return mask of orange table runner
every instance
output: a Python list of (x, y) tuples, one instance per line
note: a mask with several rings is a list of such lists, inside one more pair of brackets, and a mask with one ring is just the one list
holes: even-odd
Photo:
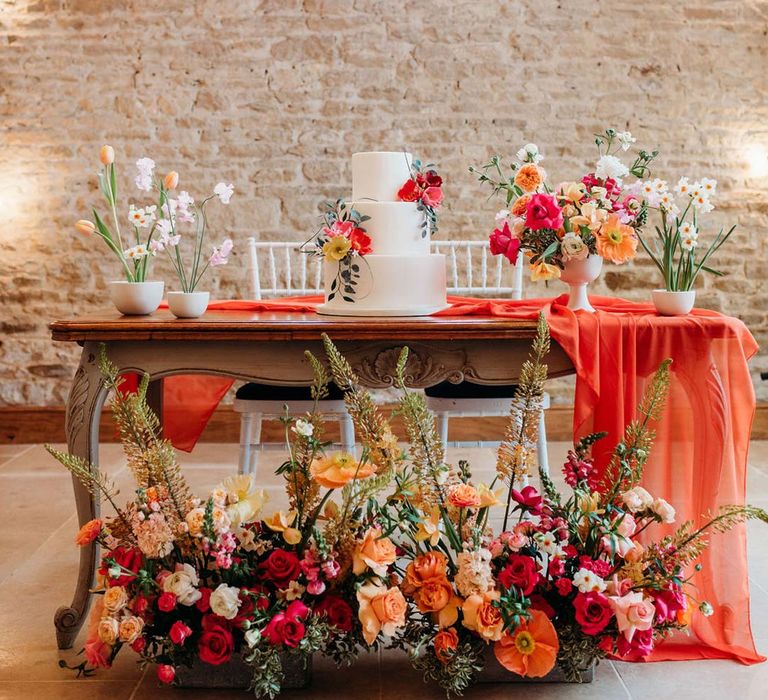
[[(743, 322), (711, 311), (695, 310), (685, 317), (659, 317), (651, 304), (639, 304), (615, 298), (590, 297), (597, 313), (574, 312), (565, 307), (566, 295), (554, 299), (494, 300), (449, 297), (450, 307), (437, 315), (486, 315), (531, 319), (544, 310), (554, 339), (571, 358), (577, 374), (573, 431), (577, 437), (599, 429), (610, 433), (595, 454), (597, 465), (605, 465), (612, 446), (620, 439), (625, 425), (632, 419), (646, 383), (663, 359), (672, 358), (672, 379), (666, 411), (657, 428), (657, 441), (645, 471), (644, 486), (655, 496), (665, 498), (677, 508), (678, 523), (688, 519), (700, 522), (705, 514), (723, 504), (745, 502), (748, 447), (756, 400), (747, 362), (758, 346)], [(700, 598), (712, 603), (716, 613), (709, 618), (695, 614), (691, 634), (678, 634), (658, 646), (651, 660), (729, 658), (748, 664), (765, 660), (755, 649), (750, 626), (745, 526), (739, 526), (726, 535), (715, 535), (713, 546), (704, 554), (698, 580)], [(232, 384), (232, 380), (216, 377), (173, 377), (165, 379), (164, 416), (166, 435), (181, 449), (191, 450), (215, 408)], [(262, 301), (213, 301), (209, 309), (312, 311), (322, 300), (319, 296)]]

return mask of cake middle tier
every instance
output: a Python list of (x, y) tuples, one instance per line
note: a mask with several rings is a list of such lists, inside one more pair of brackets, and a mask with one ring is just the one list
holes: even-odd
[(426, 230), (423, 226), (425, 219), (424, 213), (418, 210), (416, 202), (384, 202), (354, 201), (349, 204), (362, 215), (369, 216), (370, 219), (360, 224), (371, 240), (371, 252), (376, 255), (426, 255), (430, 253), (430, 236), (424, 234)]

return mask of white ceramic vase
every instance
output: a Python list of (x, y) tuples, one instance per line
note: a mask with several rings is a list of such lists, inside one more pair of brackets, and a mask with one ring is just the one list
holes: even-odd
[(674, 316), (687, 315), (693, 308), (695, 301), (696, 290), (678, 291), (670, 291), (663, 289), (657, 289), (652, 291), (652, 299), (658, 314), (665, 316)]
[(108, 285), (110, 299), (117, 309), (124, 315), (147, 315), (153, 313), (158, 307), (162, 300), (164, 287), (164, 283), (160, 281), (131, 282), (123, 281), (110, 281)]
[(208, 305), (210, 296), (209, 292), (181, 292), (175, 291), (168, 293), (168, 303), (170, 311), (178, 318), (196, 318), (202, 315), (205, 311)]
[(598, 277), (602, 269), (603, 257), (591, 253), (587, 258), (580, 260), (571, 260), (564, 263), (564, 268), (561, 272), (560, 280), (570, 286), (569, 297), (567, 307), (573, 310), (583, 310), (594, 313), (594, 307), (590, 304), (587, 294), (587, 285)]

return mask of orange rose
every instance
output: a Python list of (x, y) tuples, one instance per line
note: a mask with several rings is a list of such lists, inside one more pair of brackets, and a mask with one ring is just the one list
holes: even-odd
[(362, 625), (363, 636), (369, 646), (373, 644), (380, 632), (387, 636), (392, 636), (398, 628), (404, 626), (407, 603), (400, 590), (396, 587), (388, 588), (384, 585), (369, 583), (360, 587), (357, 592), (359, 607), (358, 617)]
[(526, 212), (528, 203), (532, 195), (526, 194), (517, 199), (513, 204), (510, 211), (515, 216), (519, 217), (523, 216)]
[(341, 488), (354, 479), (364, 479), (375, 473), (375, 467), (368, 463), (362, 464), (352, 455), (340, 451), (330, 456), (315, 459), (310, 466), (310, 472), (314, 480), (321, 486), (331, 489)]
[(75, 541), (76, 545), (83, 546), (91, 543), (99, 536), (102, 526), (102, 521), (99, 519), (93, 519), (83, 525), (80, 529), (76, 536)]
[(429, 581), (417, 590), (414, 597), (417, 606), (421, 612), (438, 612), (444, 609), (451, 601), (453, 597), (453, 589), (450, 583), (447, 579)]
[(451, 488), (448, 496), (448, 500), (451, 505), (460, 508), (469, 508), (479, 506), (481, 501), (480, 496), (475, 488), (469, 484), (461, 483)]
[(458, 646), (458, 635), (456, 629), (452, 627), (451, 628), (440, 630), (435, 636), (433, 641), (434, 645), (435, 655), (443, 664), (447, 664), (451, 659)]
[(541, 171), (534, 163), (529, 163), (522, 166), (515, 176), (514, 183), (525, 192), (533, 192), (542, 184), (543, 180)]
[(368, 529), (361, 541), (357, 543), (353, 555), (353, 571), (357, 576), (369, 568), (380, 576), (385, 576), (387, 567), (395, 561), (397, 557), (395, 546), (388, 537), (382, 537), (382, 532), (380, 527)]
[(413, 588), (418, 588), (430, 581), (441, 580), (446, 577), (447, 565), (447, 557), (441, 552), (433, 550), (418, 556), (409, 564), (406, 570), (405, 580), (406, 584)]
[(464, 626), (476, 632), (486, 641), (496, 641), (500, 640), (503, 632), (504, 622), (498, 608), (493, 605), (493, 601), (499, 599), (499, 593), (494, 590), (483, 595), (474, 594), (468, 597), (462, 606)]

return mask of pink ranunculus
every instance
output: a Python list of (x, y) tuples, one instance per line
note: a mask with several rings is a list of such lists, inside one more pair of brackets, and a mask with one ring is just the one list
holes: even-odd
[(525, 218), (526, 226), (532, 230), (551, 229), (556, 230), (562, 227), (563, 223), (563, 213), (554, 195), (537, 193), (532, 195), (527, 205)]
[(426, 206), (437, 207), (442, 203), (443, 197), (443, 193), (441, 187), (430, 186), (425, 189), (422, 194), (422, 201)]
[(635, 631), (644, 631), (652, 627), (655, 610), (654, 606), (650, 599), (645, 599), (642, 592), (630, 592), (621, 597), (615, 596), (608, 597), (616, 617), (618, 629), (626, 636), (627, 641), (632, 642)]
[(502, 255), (508, 259), (513, 265), (516, 264), (521, 245), (521, 241), (517, 238), (513, 236), (507, 221), (505, 221), (501, 229), (495, 229), (489, 238), (490, 250), (493, 255)]

